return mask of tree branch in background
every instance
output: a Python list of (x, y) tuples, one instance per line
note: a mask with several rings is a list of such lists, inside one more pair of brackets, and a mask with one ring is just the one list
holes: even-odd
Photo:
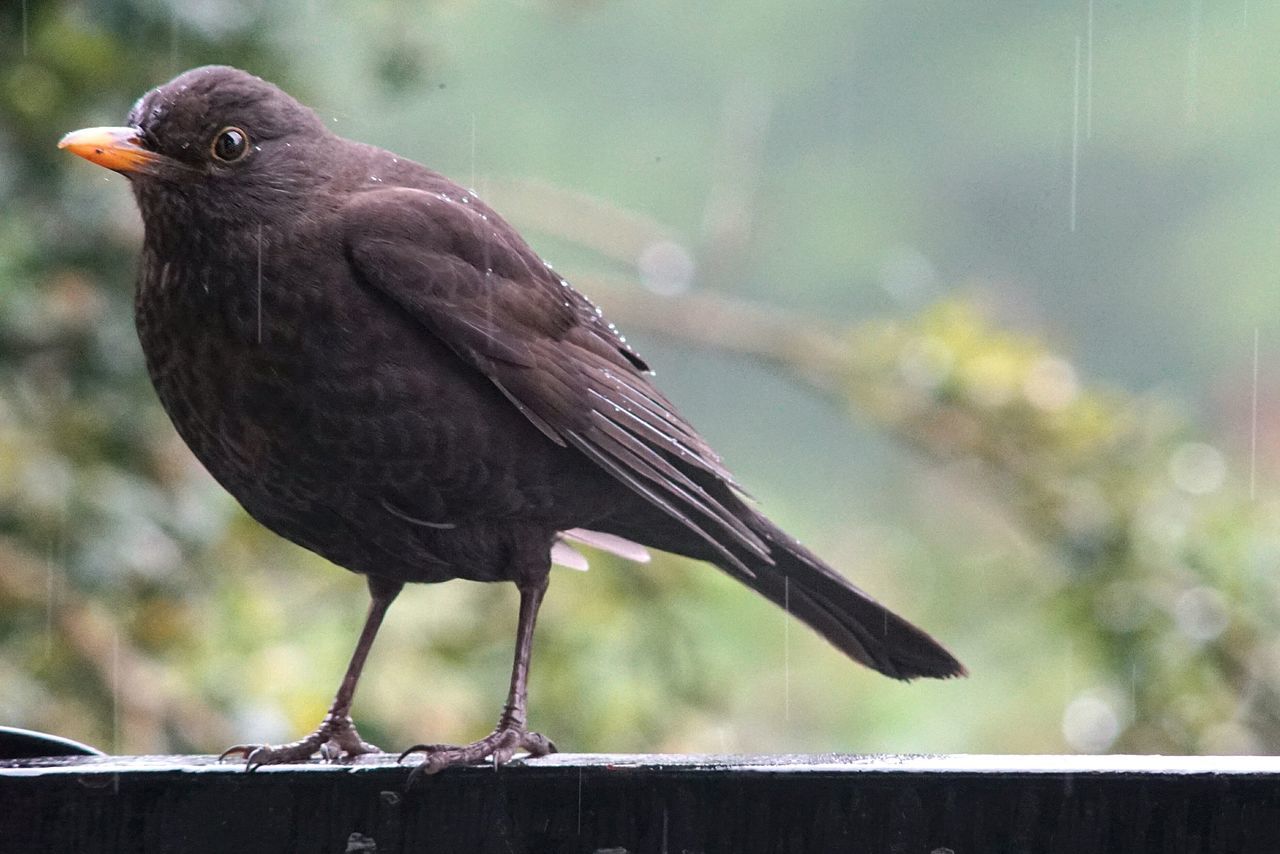
[(1280, 749), (1280, 659), (1274, 641), (1280, 618), (1280, 587), (1270, 569), (1280, 543), (1275, 501), (1253, 501), (1242, 489), (1243, 478), (1230, 479), (1222, 451), (1195, 438), (1168, 402), (1082, 385), (1073, 366), (1032, 337), (993, 328), (963, 299), (939, 303), (915, 318), (873, 321), (847, 329), (720, 296), (701, 294), (659, 299), (621, 281), (596, 277), (581, 282), (621, 326), (698, 346), (752, 357), (786, 370), (932, 461), (977, 461), (989, 494), (1021, 529), (1059, 556), (1071, 575), (1060, 596), (1066, 616), (1099, 632), (1112, 672), (1111, 705), (1121, 730), (1114, 745), (1129, 750), (1243, 751)]

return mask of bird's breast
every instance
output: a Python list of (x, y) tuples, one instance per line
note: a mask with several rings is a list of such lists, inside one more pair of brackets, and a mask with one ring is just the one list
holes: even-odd
[(245, 490), (287, 490), (303, 483), (314, 489), (382, 491), (415, 496), (406, 512), (429, 519), (446, 505), (502, 507), (494, 472), (511, 472), (519, 443), (532, 429), (491, 384), (407, 316), (345, 276), (343, 257), (275, 250), (283, 257), (257, 257), (257, 252), (222, 253), (231, 263), (191, 264), (181, 256), (144, 255), (136, 306), (138, 329), (151, 378), (176, 428), (208, 469), (246, 504)]
[(216, 476), (228, 471), (252, 471), (270, 459), (279, 434), (304, 427), (305, 413), (288, 407), (299, 378), (284, 339), (295, 332), (266, 313), (272, 300), (259, 299), (256, 264), (250, 277), (234, 267), (218, 264), (193, 264), (181, 258), (144, 258), (136, 302), (137, 328), (151, 378), (164, 406), (181, 435)]

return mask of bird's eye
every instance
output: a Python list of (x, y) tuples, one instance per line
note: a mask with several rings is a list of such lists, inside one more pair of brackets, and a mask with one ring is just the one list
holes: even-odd
[(248, 150), (248, 137), (244, 131), (236, 127), (227, 127), (218, 132), (211, 146), (211, 151), (214, 158), (225, 163), (231, 163), (242, 159)]

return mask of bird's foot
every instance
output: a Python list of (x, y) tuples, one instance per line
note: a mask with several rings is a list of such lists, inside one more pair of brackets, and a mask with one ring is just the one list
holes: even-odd
[(471, 744), (460, 746), (437, 744), (418, 744), (404, 751), (400, 756), (400, 762), (411, 754), (422, 753), (426, 756), (414, 770), (411, 781), (421, 774), (433, 774), (452, 766), (474, 764), (488, 760), (497, 765), (506, 763), (517, 753), (523, 751), (532, 756), (543, 756), (558, 751), (554, 743), (539, 733), (528, 731), (523, 724), (503, 722), (488, 736)]
[(329, 714), (322, 722), (315, 732), (300, 740), (279, 746), (265, 745), (236, 745), (223, 752), (218, 759), (223, 760), (232, 757), (245, 759), (247, 772), (264, 765), (284, 764), (305, 762), (318, 753), (326, 761), (348, 761), (362, 755), (383, 752), (377, 747), (362, 740), (350, 716)]

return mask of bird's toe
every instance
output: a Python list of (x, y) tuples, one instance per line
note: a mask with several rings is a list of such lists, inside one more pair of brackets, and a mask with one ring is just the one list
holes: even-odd
[(528, 731), (521, 727), (504, 727), (496, 730), (485, 738), (467, 745), (418, 744), (404, 751), (400, 756), (400, 762), (412, 754), (423, 754), (423, 759), (415, 769), (410, 779), (411, 783), (421, 775), (431, 775), (450, 767), (475, 764), (488, 761), (496, 765), (505, 764), (522, 751), (532, 757), (543, 756), (557, 751), (554, 742), (540, 734)]
[(245, 761), (247, 771), (252, 771), (264, 765), (288, 764), (306, 762), (318, 754), (323, 760), (333, 762), (353, 760), (362, 755), (382, 752), (378, 747), (363, 741), (350, 718), (346, 716), (335, 717), (330, 714), (314, 732), (301, 740), (282, 745), (252, 744), (237, 745), (229, 748), (220, 755), (219, 761), (237, 757)]

